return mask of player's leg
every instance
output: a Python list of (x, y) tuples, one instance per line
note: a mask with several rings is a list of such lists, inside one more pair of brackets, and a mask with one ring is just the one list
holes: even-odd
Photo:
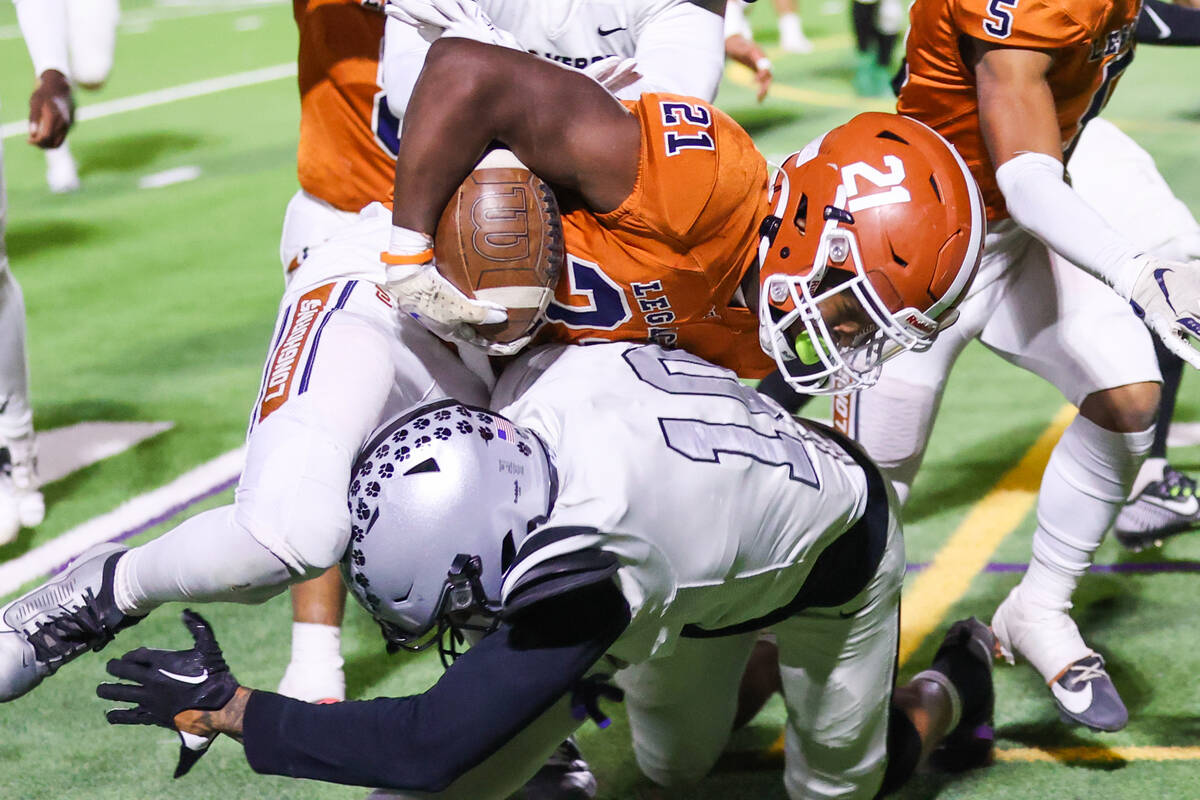
[(902, 535), (893, 514), (889, 521), (887, 545), (876, 573), (863, 589), (845, 603), (827, 608), (811, 608), (772, 627), (777, 637), (783, 693), (788, 716), (785, 738), (785, 787), (790, 798), (838, 798), (867, 800), (874, 797), (882, 786), (888, 762), (888, 737), (891, 699), (899, 636), (899, 594), (905, 567)]
[(338, 232), (344, 229), (358, 217), (357, 213), (340, 210), (301, 189), (297, 191), (289, 201), (285, 213), (280, 242), (280, 260), (286, 288), (297, 268), (307, 259), (309, 252)]
[[(291, 586), (293, 613), (292, 645), (291, 658), (277, 691), (282, 694), (310, 702), (341, 700), (345, 697), (343, 662), (340, 644), (341, 622), (345, 604), (345, 591), (337, 569), (331, 569), (323, 575)], [(358, 214), (339, 210), (301, 189), (289, 201), (285, 214), (280, 243), (280, 256), (285, 288), (312, 250), (357, 219)]]
[(1161, 398), (1154, 430), (1154, 437), (1148, 455), (1133, 484), (1129, 498), (1120, 511), (1114, 524), (1114, 533), (1121, 544), (1135, 551), (1161, 543), (1164, 538), (1200, 527), (1200, 491), (1194, 478), (1173, 468), (1167, 460), (1167, 441), (1184, 367), (1183, 361), (1155, 339), (1154, 347), (1162, 377)]
[(0, 146), (0, 545), (14, 540), (22, 526), (33, 526), (40, 523), (44, 515), (44, 504), (38, 485), (32, 411), (29, 404), (28, 373), (25, 338), (26, 322), (22, 290), (10, 269), (4, 240), (7, 204)]
[[(951, 368), (967, 343), (977, 335), (986, 322), (992, 305), (1003, 290), (1002, 280), (994, 280), (979, 287), (961, 304), (959, 321), (940, 334), (928, 350), (920, 353), (904, 353), (885, 364), (876, 384), (853, 395), (843, 416), (835, 405), (835, 426), (858, 441), (891, 484), (901, 504), (905, 504), (923, 457)], [(985, 253), (985, 266), (992, 256)]]
[(118, 0), (67, 0), (67, 37), (72, 81), (83, 88), (95, 90), (101, 87), (107, 80), (113, 66), (117, 25), (120, 13)]
[(1153, 437), (1152, 425), (1158, 402), (1158, 375), (1148, 332), (1123, 301), (1096, 280), (1030, 240), (1012, 286), (980, 337), (983, 342), (1008, 360), (1049, 380), (1081, 411), (1052, 451), (1040, 488), (1030, 568), (997, 611), (992, 622), (998, 641), (1010, 657), (1017, 652), (1031, 662), (1048, 684), (1063, 717), (1100, 730), (1117, 730), (1125, 724), (1128, 714), (1103, 666), (1103, 659), (1086, 644), (1069, 614), (1072, 594), (1126, 497)]
[(879, 33), (876, 27), (876, 15), (878, 8), (878, 0), (853, 0), (850, 4), (852, 29), (855, 35), (856, 49), (855, 69), (852, 78), (852, 86), (856, 94), (866, 97), (875, 96), (878, 92), (874, 78), (875, 53), (878, 46)]
[(798, 12), (798, 5), (797, 0), (774, 0), (774, 6), (777, 14), (780, 46), (784, 52), (803, 54), (812, 52), (814, 44), (804, 35), (801, 19)]
[[(170, 600), (257, 602), (278, 592), (291, 581), (319, 574), (340, 559), (352, 528), (345, 500), (351, 464), (362, 442), (394, 400), (420, 401), (434, 388), (431, 380), (393, 372), (397, 359), (417, 359), (414, 348), (436, 353), (439, 343), (422, 330), (403, 330), (387, 296), (370, 283), (340, 281), (293, 293), (283, 303), (247, 445), (246, 465), (232, 506), (200, 514), (156, 540), (129, 551), (85, 554), (57, 585), (40, 587), (0, 610), (5, 625), (0, 629), (0, 695), (7, 699), (27, 691), (54, 668), (89, 648), (103, 646), (119, 628)], [(68, 624), (84, 631), (38, 649), (30, 659), (31, 642)]]
[[(1200, 260), (1200, 226), (1187, 206), (1176, 197), (1147, 152), (1103, 117), (1091, 121), (1081, 136), (1069, 164), (1074, 188), (1118, 230), (1138, 245), (1164, 259), (1174, 261)], [(1122, 508), (1114, 527), (1119, 542), (1138, 550), (1173, 534), (1200, 527), (1200, 504), (1194, 479), (1172, 468), (1167, 461), (1166, 442), (1184, 363), (1155, 340), (1155, 349), (1163, 379), (1162, 393), (1152, 448), (1134, 483), (1129, 502)]]
[(626, 694), (625, 701), (636, 759), (643, 773), (657, 784), (672, 787), (695, 783), (710, 771), (729, 739), (737, 707), (738, 685), (757, 635), (748, 633), (711, 639), (679, 639), (672, 654), (629, 667), (618, 673), (617, 682)]

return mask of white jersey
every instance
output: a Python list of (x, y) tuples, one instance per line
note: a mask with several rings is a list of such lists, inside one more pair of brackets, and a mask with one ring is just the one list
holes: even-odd
[(713, 630), (764, 617), (793, 600), (820, 552), (848, 529), (867, 511), (868, 482), (864, 469), (828, 438), (802, 426), (773, 403), (739, 382), (735, 374), (681, 351), (633, 343), (546, 347), (525, 356), (502, 375), (492, 402), (510, 420), (538, 432), (554, 455), (560, 492), (548, 519), (524, 541), (516, 563), (505, 576), (505, 595), (537, 562), (588, 547), (599, 547), (620, 557), (619, 582), (633, 613), (633, 622), (610, 652), (632, 664), (669, 653), (685, 624)]
[[(479, 5), (496, 27), (513, 35), (523, 49), (579, 70), (609, 55), (636, 59), (641, 80), (616, 94), (623, 99), (633, 99), (645, 92), (665, 92), (694, 96), (709, 101), (715, 98), (724, 64), (724, 25), (720, 3), (710, 0), (479, 0)], [(382, 74), (390, 111), (401, 120), (429, 45), (412, 26), (389, 17), (386, 27)]]

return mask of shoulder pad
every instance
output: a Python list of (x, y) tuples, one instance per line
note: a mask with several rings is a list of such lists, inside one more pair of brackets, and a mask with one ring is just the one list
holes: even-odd
[(615, 554), (596, 548), (588, 548), (550, 558), (532, 567), (509, 589), (500, 614), (503, 619), (509, 619), (548, 599), (558, 597), (607, 581), (615, 575), (619, 567), (619, 562)]

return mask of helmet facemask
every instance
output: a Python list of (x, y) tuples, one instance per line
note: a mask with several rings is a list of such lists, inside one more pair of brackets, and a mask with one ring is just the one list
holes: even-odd
[[(839, 185), (833, 204), (824, 208), (824, 221), (813, 262), (804, 273), (774, 272), (763, 278), (759, 305), (761, 346), (775, 361), (788, 385), (806, 394), (837, 394), (873, 385), (884, 362), (902, 352), (927, 350), (939, 330), (952, 320), (938, 322), (912, 306), (892, 312), (882, 293), (898, 299), (882, 271), (867, 271), (854, 230), (854, 218), (846, 208), (846, 189)], [(825, 318), (837, 306), (859, 310), (860, 330), (848, 338)], [(782, 171), (776, 181), (775, 218), (786, 210), (790, 192), (788, 176)], [(778, 225), (764, 227), (760, 248), (760, 262), (769, 257)]]
[(478, 555), (458, 554), (448, 571), (434, 617), (434, 625), (416, 634), (410, 634), (399, 626), (384, 619), (376, 619), (387, 643), (388, 653), (402, 651), (421, 652), (437, 644), (440, 658), (444, 667), (448, 667), (462, 652), (462, 647), (466, 642), (466, 632), (470, 631), (482, 636), (494, 631), (499, 625), (500, 602), (488, 597), (481, 580), (482, 562)]

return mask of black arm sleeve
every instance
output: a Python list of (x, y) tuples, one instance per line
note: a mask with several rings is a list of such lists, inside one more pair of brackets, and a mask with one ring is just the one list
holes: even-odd
[(1144, 4), (1135, 29), (1135, 39), (1137, 43), (1188, 46), (1200, 45), (1200, 9), (1193, 9), (1158, 0), (1144, 0)]
[[(421, 695), (322, 705), (304, 703), (266, 692), (252, 692), (246, 707), (243, 732), (246, 758), (256, 772), (365, 786), (431, 792), (440, 791), (487, 758), (571, 690), (629, 624), (630, 608), (612, 580), (554, 600), (556, 614), (532, 616), (501, 627), (459, 658), (432, 688)], [(571, 620), (570, 626), (542, 627), (552, 620)]]

